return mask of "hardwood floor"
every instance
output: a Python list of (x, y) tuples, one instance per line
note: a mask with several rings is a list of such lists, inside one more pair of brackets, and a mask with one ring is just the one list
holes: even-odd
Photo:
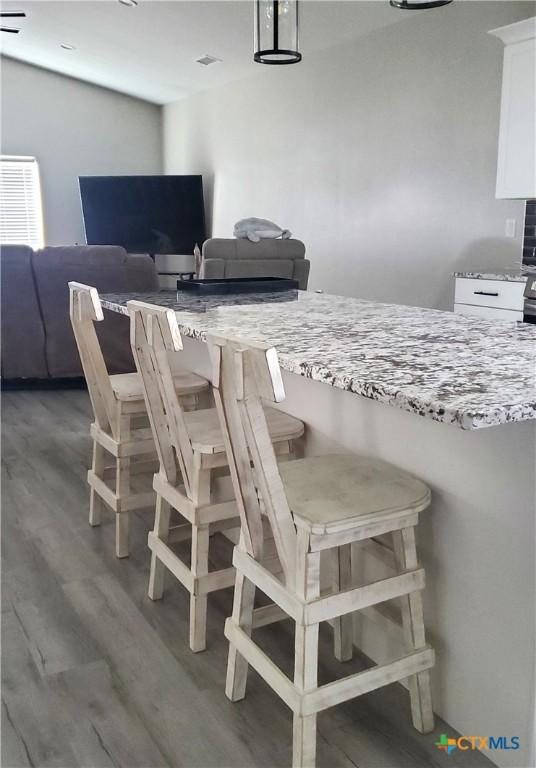
[[(246, 699), (234, 705), (224, 696), (227, 650), (222, 624), (231, 611), (232, 589), (209, 597), (208, 651), (193, 655), (188, 648), (189, 595), (174, 578), (167, 579), (164, 600), (153, 604), (147, 597), (149, 558), (146, 542), (153, 515), (138, 513), (131, 520), (131, 556), (125, 560), (115, 559), (113, 519), (111, 513), (99, 528), (90, 528), (87, 521), (89, 493), (85, 478), (89, 460), (89, 401), (85, 391), (5, 391), (2, 418), (2, 767), (44, 766), (58, 768), (114, 768), (290, 766), (292, 714), (263, 681), (250, 669)], [(393, 685), (319, 714), (318, 765), (333, 768), (412, 768), (493, 765), (482, 753), (447, 756), (434, 747), (440, 733), (455, 733), (439, 720), (434, 733), (424, 737), (412, 729), (408, 695), (399, 685)], [(292, 669), (293, 629), (290, 621), (257, 630), (260, 644), (288, 674)], [(320, 632), (320, 683), (356, 671), (365, 665), (358, 659), (343, 665), (333, 658), (331, 629), (326, 624)], [(230, 545), (220, 536), (216, 549), (217, 566), (230, 556)]]

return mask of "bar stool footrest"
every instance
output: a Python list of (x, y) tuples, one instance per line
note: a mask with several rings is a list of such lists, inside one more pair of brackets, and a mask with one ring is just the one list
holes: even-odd
[(434, 650), (428, 646), (405, 655), (387, 664), (376, 666), (306, 692), (300, 691), (277, 666), (256, 644), (245, 631), (228, 618), (225, 624), (225, 636), (238, 652), (279, 696), (295, 714), (303, 717), (308, 716), (389, 684), (423, 672), (433, 667), (435, 660)]

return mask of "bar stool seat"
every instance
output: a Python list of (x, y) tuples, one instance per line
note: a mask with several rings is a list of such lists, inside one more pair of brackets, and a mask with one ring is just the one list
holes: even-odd
[[(119, 401), (124, 402), (134, 402), (139, 401), (144, 411), (145, 409), (144, 397), (142, 381), (137, 372), (132, 373), (111, 375), (110, 380), (114, 394)], [(207, 381), (201, 377), (191, 372), (184, 371), (176, 373), (173, 378), (175, 386), (180, 396), (194, 395), (205, 391), (209, 388)]]
[(354, 455), (333, 454), (301, 459), (280, 466), (279, 470), (296, 527), (305, 528), (313, 534), (326, 534), (344, 531), (379, 519), (383, 515), (391, 517), (399, 513), (420, 512), (430, 505), (430, 491), (422, 482), (405, 472), (382, 461)]
[[(192, 445), (193, 450), (202, 454), (225, 454), (224, 442), (218, 415), (216, 409), (211, 409), (192, 411), (185, 414), (185, 421)], [(269, 433), (272, 442), (276, 443), (298, 439), (302, 436), (304, 431), (303, 422), (294, 417), (272, 408), (268, 407), (265, 410)]]

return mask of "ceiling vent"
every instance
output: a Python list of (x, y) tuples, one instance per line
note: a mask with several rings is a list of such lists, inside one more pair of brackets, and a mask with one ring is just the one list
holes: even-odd
[(206, 54), (205, 55), (197, 59), (196, 58), (196, 62), (204, 66), (208, 66), (217, 63), (221, 63), (222, 59)]

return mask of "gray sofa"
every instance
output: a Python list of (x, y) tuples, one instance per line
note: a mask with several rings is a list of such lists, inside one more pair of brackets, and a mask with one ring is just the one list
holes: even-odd
[(306, 290), (309, 276), (310, 263), (305, 257), (305, 246), (301, 241), (294, 239), (281, 240), (277, 239), (266, 239), (256, 243), (243, 239), (230, 239), (215, 238), (205, 241), (202, 251), (201, 277), (208, 278), (257, 277), (270, 276), (292, 278), (298, 280), (300, 289)]
[[(24, 246), (6, 246), (0, 247), (1, 291), (1, 366), (3, 379), (51, 379), (79, 377), (83, 375), (79, 357), (69, 320), (69, 298), (68, 281), (73, 280), (94, 286), (101, 292), (141, 292), (157, 290), (157, 277), (154, 263), (149, 256), (128, 254), (123, 248), (115, 246), (82, 246), (48, 247), (35, 252)], [(97, 332), (110, 373), (121, 373), (135, 370), (130, 348), (128, 319), (117, 314), (105, 312), (105, 321), (97, 325)]]

